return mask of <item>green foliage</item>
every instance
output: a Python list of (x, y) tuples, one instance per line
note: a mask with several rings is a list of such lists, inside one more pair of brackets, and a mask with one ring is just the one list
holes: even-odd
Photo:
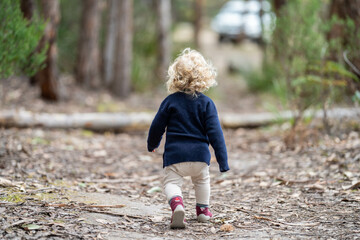
[(274, 79), (277, 77), (278, 73), (278, 66), (272, 62), (264, 62), (261, 71), (253, 71), (255, 70), (247, 71), (240, 71), (244, 76), (245, 80), (250, 91), (255, 93), (259, 92), (263, 92), (270, 91), (274, 90)]
[(25, 201), (24, 198), (25, 197), (20, 194), (16, 193), (8, 193), (8, 194), (2, 197), (0, 197), (0, 201), (2, 201), (14, 203), (20, 203)]
[(352, 100), (358, 104), (360, 104), (360, 91), (357, 90), (352, 98)]
[[(335, 22), (327, 23), (323, 20), (322, 13), (324, 1), (298, 0), (287, 1), (285, 6), (281, 10), (280, 15), (277, 19), (273, 42), (265, 60), (265, 65), (271, 63), (277, 66), (278, 71), (273, 72), (272, 87), (282, 100), (286, 99), (286, 103), (288, 107), (296, 111), (300, 118), (305, 110), (310, 107), (322, 107), (334, 101), (339, 95), (343, 94), (349, 79), (356, 79), (356, 76), (347, 70), (342, 64), (328, 60), (329, 52), (333, 51), (332, 46), (337, 46), (336, 41), (330, 42), (326, 39), (326, 35), (331, 26)], [(265, 76), (271, 74), (272, 72), (265, 68)]]
[(20, 9), (20, 0), (1, 0), (0, 5), (0, 78), (7, 78), (15, 74), (23, 72), (30, 77), (43, 67), (46, 56), (45, 55), (47, 49), (45, 48), (39, 53), (35, 53), (35, 50), (43, 34), (45, 24), (35, 15), (31, 22), (30, 22), (24, 18)]

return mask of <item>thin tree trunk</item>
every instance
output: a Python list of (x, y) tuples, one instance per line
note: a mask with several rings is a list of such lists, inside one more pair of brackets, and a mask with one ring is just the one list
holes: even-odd
[(40, 85), (41, 93), (41, 97), (45, 99), (54, 101), (58, 100), (59, 96), (58, 92), (57, 75), (57, 47), (56, 45), (57, 27), (60, 20), (59, 1), (57, 0), (41, 0), (42, 12), (43, 17), (47, 20), (47, 22), (44, 35), (40, 42), (38, 46), (37, 51), (41, 51), (47, 44), (48, 47), (46, 60), (45, 61), (46, 67), (35, 74), (34, 79)]
[(20, 7), (24, 17), (25, 18), (29, 20), (31, 20), (33, 15), (34, 9), (34, 1), (32, 0), (21, 0), (20, 5)]
[(156, 4), (157, 20), (156, 24), (157, 26), (157, 75), (160, 79), (165, 80), (166, 76), (167, 69), (170, 63), (171, 55), (171, 37), (170, 33), (171, 21), (171, 0), (156, 0)]
[[(32, 0), (21, 0), (20, 5), (20, 7), (24, 17), (25, 18), (30, 22), (32, 19), (34, 11), (34, 1)], [(29, 81), (31, 85), (35, 85), (36, 84), (36, 80), (34, 76), (30, 76), (30, 81)]]
[[(337, 54), (334, 52), (330, 54), (330, 59), (335, 60), (335, 61), (343, 58), (350, 67), (350, 68), (355, 74), (359, 74), (357, 70), (360, 70), (360, 40), (358, 37), (360, 33), (360, 0), (332, 0), (329, 11), (330, 19), (334, 16), (336, 16), (340, 19), (344, 20), (351, 19), (354, 23), (355, 27), (354, 32), (350, 37), (348, 32), (346, 32), (344, 26), (340, 24), (334, 24), (331, 29), (328, 35), (328, 39), (341, 39), (341, 43), (343, 51)], [(349, 46), (353, 45), (357, 45), (348, 41), (354, 40), (354, 36), (358, 38), (357, 49), (349, 54), (348, 57), (347, 51)], [(355, 82), (350, 83), (352, 91), (355, 89), (360, 89), (360, 84)]]
[(116, 58), (114, 79), (112, 82), (112, 91), (118, 96), (122, 98), (129, 96), (131, 89), (131, 77), (132, 47), (132, 43), (133, 33), (132, 28), (133, 6), (133, 0), (120, 0), (119, 3), (119, 26), (117, 36), (117, 46), (115, 60)]
[(78, 57), (77, 62), (76, 73), (77, 81), (82, 84), (89, 87), (93, 87), (98, 86), (100, 82), (99, 79), (99, 33), (100, 23), (99, 25), (100, 17), (100, 1), (96, 0), (83, 0), (82, 2), (83, 6), (81, 23), (80, 38), (78, 48)]
[(104, 77), (105, 85), (108, 86), (110, 85), (114, 78), (114, 71), (116, 42), (116, 37), (118, 33), (118, 19), (119, 3), (121, 3), (117, 0), (110, 0), (109, 7), (109, 17), (107, 27), (106, 40), (104, 52), (104, 71), (103, 75)]
[(280, 11), (283, 6), (285, 5), (287, 0), (273, 0), (273, 5), (275, 12), (276, 16), (279, 16), (280, 15)]
[(200, 35), (202, 24), (202, 17), (203, 1), (205, 0), (195, 0), (195, 11), (194, 28), (194, 37), (195, 45), (198, 49), (201, 47), (200, 44)]

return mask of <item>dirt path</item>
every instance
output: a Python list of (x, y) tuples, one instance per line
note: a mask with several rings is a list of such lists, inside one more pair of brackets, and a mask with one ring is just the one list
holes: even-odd
[[(162, 170), (161, 165), (161, 151), (155, 154), (146, 153), (146, 133), (130, 134), (97, 134), (92, 132), (79, 130), (65, 131), (46, 131), (39, 129), (16, 129), (2, 130), (0, 137), (0, 160), (1, 177), (8, 179), (18, 187), (0, 187), (0, 235), (2, 239), (142, 239), (260, 239), (359, 239), (360, 235), (358, 228), (360, 221), (360, 195), (358, 190), (360, 175), (360, 138), (357, 132), (341, 131), (338, 136), (330, 137), (321, 136), (321, 141), (304, 143), (303, 147), (290, 152), (284, 148), (281, 131), (277, 127), (273, 129), (225, 131), (227, 141), (231, 171), (223, 175), (219, 174), (216, 162), (212, 162), (210, 170), (212, 191), (211, 206), (215, 218), (209, 223), (197, 223), (194, 208), (195, 198), (189, 178), (184, 186), (187, 226), (186, 230), (170, 230), (168, 226), (170, 219), (170, 210), (161, 191)], [(232, 225), (226, 233), (223, 228), (224, 223)], [(102, 205), (100, 209), (89, 205)]]

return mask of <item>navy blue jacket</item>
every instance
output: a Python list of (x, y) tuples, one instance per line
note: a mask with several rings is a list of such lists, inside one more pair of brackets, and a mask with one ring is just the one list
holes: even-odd
[(227, 152), (223, 134), (215, 105), (210, 98), (199, 92), (196, 97), (181, 92), (177, 92), (166, 97), (162, 103), (152, 123), (150, 128), (147, 142), (148, 146), (148, 151), (152, 151), (158, 147), (166, 129), (166, 138), (165, 149), (163, 157), (163, 167), (182, 162), (204, 162), (210, 165), (211, 155), (209, 149), (209, 142), (214, 149), (217, 161), (221, 172), (225, 172), (229, 170), (227, 158)]

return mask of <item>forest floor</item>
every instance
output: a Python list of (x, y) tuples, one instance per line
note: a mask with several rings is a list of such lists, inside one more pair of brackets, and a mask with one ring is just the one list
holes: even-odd
[[(66, 130), (52, 130), (39, 128), (27, 129), (10, 128), (0, 130), (0, 239), (360, 239), (360, 150), (360, 119), (349, 119), (332, 123), (332, 135), (326, 135), (316, 122), (297, 131), (295, 144), (290, 147), (285, 144), (289, 128), (288, 123), (255, 129), (224, 130), (228, 150), (230, 171), (220, 175), (216, 161), (213, 157), (210, 169), (211, 181), (211, 207), (214, 217), (209, 223), (200, 223), (196, 221), (194, 193), (190, 179), (186, 179), (183, 189), (186, 213), (187, 227), (183, 230), (169, 230), (171, 211), (162, 192), (162, 145), (157, 153), (147, 153), (146, 148), (147, 132), (118, 133), (110, 132), (94, 132), (80, 129)], [(0, 109), (23, 109), (35, 112), (100, 112), (155, 111), (166, 93), (162, 91), (133, 95), (125, 101), (114, 98), (107, 92), (100, 89), (86, 90), (75, 85), (70, 76), (64, 76), (61, 81), (67, 89), (67, 100), (57, 103), (47, 103), (38, 98), (39, 92), (37, 87), (29, 87), (25, 79), (11, 79), (0, 84)], [(218, 92), (213, 93), (219, 112), (256, 112), (264, 110), (263, 99), (247, 93), (242, 81), (226, 79), (219, 83)], [(233, 51), (231, 45), (224, 45), (217, 48), (211, 47), (211, 41), (205, 49), (218, 49), (211, 52), (205, 52), (216, 64), (222, 64), (225, 60), (215, 56), (229, 55), (244, 62), (258, 62), (259, 55)], [(226, 66), (220, 67), (219, 76), (223, 76)], [(249, 44), (244, 51), (255, 46)]]
[[(28, 129), (0, 129), (0, 238), (5, 239), (360, 239), (360, 152), (359, 119), (349, 119), (332, 123), (332, 136), (326, 135), (316, 122), (297, 131), (297, 143), (290, 148), (285, 145), (288, 127), (287, 123), (264, 128), (224, 130), (228, 149), (230, 170), (227, 174), (220, 174), (214, 157), (211, 166), (211, 207), (214, 217), (208, 224), (196, 222), (194, 192), (189, 178), (183, 186), (187, 224), (184, 230), (169, 230), (171, 211), (162, 192), (162, 145), (157, 153), (147, 153), (146, 148), (147, 132), (120, 133), (108, 132), (95, 132), (77, 129), (70, 130)], [(141, 96), (133, 96), (125, 102), (113, 98), (105, 92), (95, 93), (74, 87), (77, 94), (67, 101), (54, 104), (38, 100), (38, 88), (30, 88), (20, 78), (2, 84), (2, 108), (24, 109), (35, 112), (130, 111), (134, 105), (136, 111), (155, 111), (160, 97), (144, 102)], [(106, 100), (106, 105), (101, 102), (102, 98)]]
[(214, 217), (208, 224), (196, 222), (194, 193), (190, 180), (186, 179), (183, 189), (186, 213), (187, 227), (183, 230), (169, 230), (171, 211), (162, 192), (162, 151), (151, 153), (146, 152), (146, 132), (130, 133), (96, 133), (84, 130), (2, 129), (0, 136), (0, 238), (7, 239), (261, 239), (360, 239), (359, 225), (360, 221), (360, 141), (359, 132), (352, 131), (348, 124), (332, 136), (322, 135), (319, 131), (313, 130), (312, 141), (305, 141), (292, 151), (286, 148), (283, 141), (284, 131), (278, 126), (262, 129), (225, 130), (231, 170), (225, 174), (219, 174), (217, 162), (213, 158), (210, 170), (211, 178), (211, 207)]

